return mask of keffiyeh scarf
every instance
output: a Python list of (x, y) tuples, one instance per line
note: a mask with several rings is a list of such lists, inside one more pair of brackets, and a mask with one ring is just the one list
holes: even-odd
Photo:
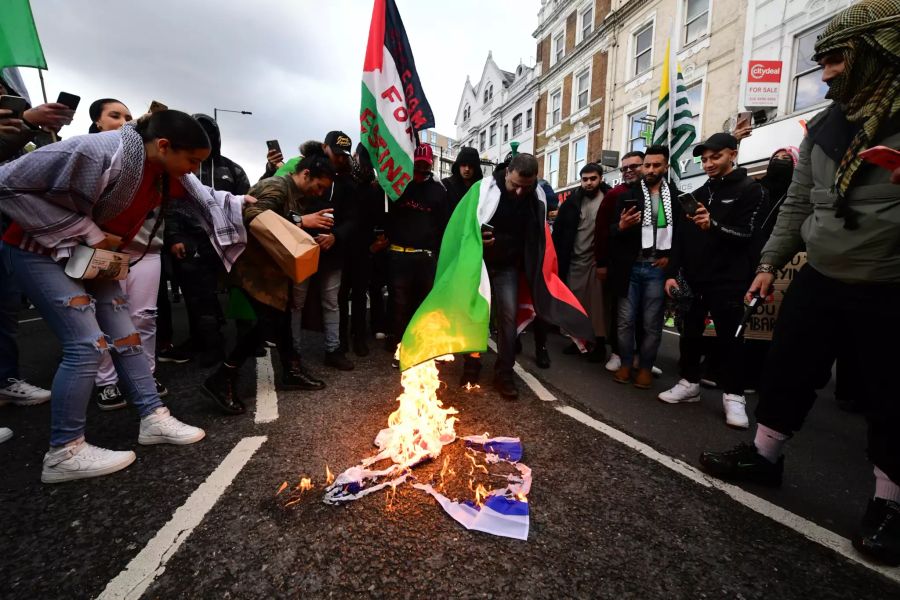
[(670, 250), (672, 245), (673, 227), (671, 196), (669, 187), (664, 181), (660, 184), (660, 200), (663, 208), (658, 211), (656, 224), (652, 223), (653, 215), (651, 194), (644, 180), (641, 180), (641, 188), (644, 200), (644, 207), (642, 217), (642, 249)]

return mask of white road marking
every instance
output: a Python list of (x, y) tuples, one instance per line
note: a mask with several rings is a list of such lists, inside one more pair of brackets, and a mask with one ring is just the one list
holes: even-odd
[(41, 316), (36, 318), (32, 318), (21, 320), (18, 321), (18, 324), (30, 323), (31, 322), (39, 321), (43, 320)]
[(272, 352), (270, 348), (266, 352), (266, 356), (257, 358), (256, 363), (257, 385), (255, 423), (269, 423), (278, 419), (278, 404), (277, 395), (274, 382), (274, 372), (271, 356)]
[[(535, 377), (521, 366), (518, 362), (514, 362), (514, 371), (528, 386), (537, 397), (543, 401), (555, 401), (556, 397)], [(497, 347), (495, 342), (489, 338), (488, 343), (489, 348), (496, 353)]]
[(665, 333), (676, 336), (680, 337), (680, 333), (676, 331), (674, 331), (667, 329), (664, 328), (663, 331)]
[[(625, 433), (598, 420), (575, 408), (564, 405), (555, 405), (556, 410), (599, 432), (687, 478), (705, 487), (719, 490), (746, 507), (774, 521), (791, 529), (809, 539), (872, 571), (876, 572), (900, 584), (900, 568), (892, 568), (874, 564), (867, 561), (852, 547), (851, 541), (802, 517), (733, 485), (707, 475), (693, 466), (675, 458), (666, 455)], [(532, 374), (525, 372), (528, 377), (521, 378), (541, 400), (551, 401), (556, 399)], [(493, 342), (489, 339), (489, 345), (495, 350)], [(517, 363), (517, 372), (521, 377), (520, 368)], [(537, 386), (532, 386), (532, 381), (537, 382)]]
[(237, 475), (266, 440), (266, 436), (243, 438), (208, 477), (175, 512), (173, 516), (131, 561), (120, 574), (110, 581), (102, 593), (98, 596), (98, 600), (123, 600), (138, 599), (156, 578), (164, 572), (166, 564), (227, 489)]

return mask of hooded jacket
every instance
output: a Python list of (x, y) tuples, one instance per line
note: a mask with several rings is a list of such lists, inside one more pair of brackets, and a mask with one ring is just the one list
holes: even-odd
[(460, 173), (460, 165), (469, 165), (475, 167), (475, 175), (472, 183), (481, 180), (483, 177), (480, 158), (476, 149), (471, 147), (462, 147), (451, 169), (452, 175), (442, 180), (443, 185), (447, 191), (447, 196), (449, 203), (449, 210), (451, 214), (472, 185), (467, 186)]
[[(204, 114), (194, 114), (193, 117), (201, 124), (210, 140), (211, 150), (209, 157), (202, 163), (197, 177), (205, 185), (217, 190), (222, 190), (237, 195), (245, 195), (251, 186), (245, 172), (238, 164), (221, 155), (221, 135), (218, 125), (212, 117)], [(198, 222), (181, 211), (167, 210), (165, 216), (165, 243), (168, 248), (177, 243), (184, 243), (191, 255), (200, 245), (205, 245), (206, 235)]]
[(428, 250), (436, 253), (440, 247), (442, 238), (451, 213), (446, 191), (441, 183), (429, 176), (426, 180), (419, 182), (411, 181), (398, 199), (390, 204), (387, 219), (387, 236), (391, 244), (412, 248)]
[(765, 201), (765, 191), (761, 184), (747, 175), (746, 169), (739, 167), (723, 177), (709, 179), (692, 194), (710, 212), (711, 224), (710, 230), (704, 231), (692, 223), (684, 223), (675, 234), (667, 272), (669, 277), (676, 277), (680, 268), (688, 284), (695, 286), (712, 286), (744, 292), (752, 281), (756, 262), (752, 244), (757, 212), (762, 209)]

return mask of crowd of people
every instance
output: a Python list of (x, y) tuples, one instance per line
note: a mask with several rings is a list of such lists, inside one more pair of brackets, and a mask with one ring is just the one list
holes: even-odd
[[(719, 477), (781, 485), (784, 443), (798, 431), (840, 352), (850, 344), (862, 364), (874, 366), (898, 363), (898, 322), (892, 312), (900, 302), (900, 174), (862, 161), (858, 152), (877, 145), (898, 147), (898, 31), (850, 7), (830, 24), (815, 46), (833, 104), (810, 122), (802, 146), (774, 149), (764, 177), (757, 180), (740, 167), (739, 146), (751, 129), (715, 133), (692, 150), (708, 178), (701, 187), (684, 194), (669, 173), (669, 148), (654, 145), (621, 157), (621, 183), (611, 189), (603, 180), (604, 167), (590, 162), (579, 171), (581, 186), (559, 207), (532, 154), (510, 154), (502, 164), (485, 166), (474, 148), (461, 148), (449, 178), (435, 179), (433, 150), (426, 144), (415, 149), (413, 179), (398, 200), (387, 203), (368, 152), (340, 130), (303, 145), (291, 160), (271, 148), (261, 180), (252, 185), (242, 167), (221, 154), (221, 133), (214, 119), (162, 107), (135, 120), (125, 104), (109, 97), (90, 105), (91, 132), (59, 141), (49, 135), (72, 121), (71, 108), (50, 102), (14, 115), (0, 110), (0, 208), (4, 219), (0, 281), (0, 404), (31, 405), (52, 401), (50, 447), (43, 460), (42, 480), (49, 483), (105, 475), (131, 465), (135, 453), (97, 448), (83, 439), (88, 402), (107, 412), (133, 404), (141, 417), (139, 444), (193, 444), (206, 432), (179, 421), (162, 402), (168, 391), (156, 374), (157, 362), (194, 362), (211, 372), (199, 386), (217, 409), (234, 416), (248, 410), (237, 381), (243, 363), (276, 347), (282, 389), (316, 391), (326, 387), (328, 379), (312, 372), (303, 330), (324, 330), (322, 363), (335, 371), (353, 371), (351, 355), (367, 356), (373, 339), (392, 356), (412, 316), (433, 285), (443, 232), (464, 195), (482, 177), (500, 193), (496, 211), (482, 229), (484, 259), (492, 290), (493, 326), (499, 346), (492, 384), (503, 398), (519, 396), (512, 369), (520, 349), (517, 288), (542, 268), (537, 248), (549, 223), (561, 278), (585, 311), (593, 334), (561, 349), (607, 369), (616, 383), (652, 390), (667, 309), (674, 312), (679, 338), (679, 381), (655, 396), (667, 404), (698, 402), (703, 382), (721, 389), (724, 423), (748, 430), (747, 392), (759, 389), (754, 443), (700, 456), (702, 468)], [(900, 413), (891, 381), (877, 370), (856, 376), (852, 405), (870, 415), (869, 455), (875, 467), (876, 491), (855, 542), (862, 552), (893, 565), (900, 561)], [(291, 282), (248, 230), (253, 219), (271, 210), (308, 233), (322, 251), (316, 275), (300, 283)], [(49, 391), (24, 381), (18, 372), (17, 315), (24, 297), (35, 306), (62, 346), (62, 358)], [(754, 345), (733, 334), (744, 321), (746, 302), (769, 296), (776, 273), (801, 249), (809, 254), (782, 305), (774, 341)], [(125, 253), (131, 265), (125, 280), (83, 279), (68, 273), (67, 263), (83, 247)], [(537, 367), (551, 367), (548, 339), (554, 320), (538, 308), (533, 329)], [(177, 344), (171, 304), (182, 293), (187, 313), (187, 339)], [(464, 356), (460, 385), (479, 384), (481, 356)], [(237, 339), (229, 350), (223, 330), (232, 319)], [(0, 94), (17, 95), (12, 83), (3, 79)], [(860, 326), (853, 320), (863, 313), (878, 326)], [(784, 377), (779, 365), (791, 360), (793, 376)], [(0, 427), (0, 442), (13, 435)]]

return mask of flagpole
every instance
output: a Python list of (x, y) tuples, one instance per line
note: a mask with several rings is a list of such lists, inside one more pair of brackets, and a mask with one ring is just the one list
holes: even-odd
[[(667, 56), (668, 72), (664, 76), (668, 78), (669, 85), (668, 133), (667, 138), (671, 157), (674, 135), (674, 116), (677, 98), (677, 79), (671, 75), (677, 70), (677, 65), (675, 62), (674, 51), (672, 47), (672, 42), (674, 38), (674, 17), (670, 22), (670, 31), (667, 46), (668, 58)], [(667, 174), (668, 183), (671, 185), (672, 181), (672, 170), (670, 164)]]
[[(38, 68), (39, 79), (40, 81), (42, 94), (44, 103), (47, 105), (48, 101), (45, 83), (43, 75), (43, 69)], [(54, 143), (58, 141), (57, 133), (51, 130), (50, 132), (51, 138)]]

